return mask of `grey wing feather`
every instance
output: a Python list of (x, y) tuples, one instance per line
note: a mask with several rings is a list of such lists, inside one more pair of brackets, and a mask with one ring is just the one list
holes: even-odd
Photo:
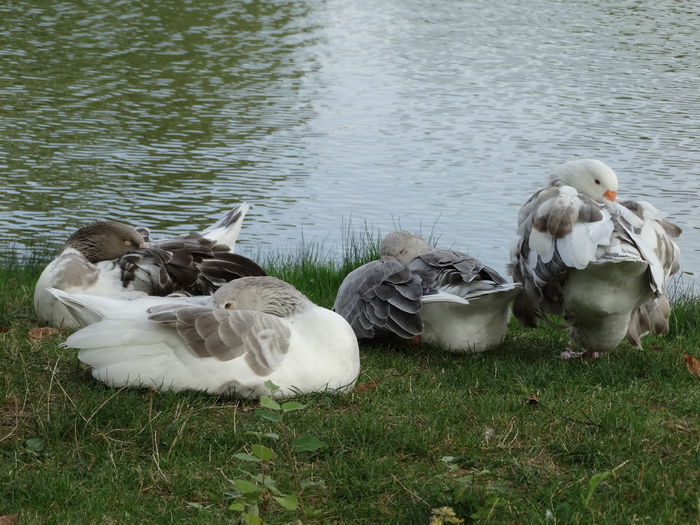
[(409, 269), (397, 260), (378, 260), (366, 264), (354, 270), (346, 276), (338, 291), (333, 309), (347, 320), (358, 338), (371, 338), (384, 336), (408, 339), (420, 334), (423, 328), (422, 321), (420, 316), (422, 289), (420, 277), (411, 273)]
[[(523, 291), (514, 300), (512, 310), (514, 315), (523, 326), (536, 327), (540, 319), (549, 314), (562, 314), (562, 285), (569, 268), (555, 250), (551, 260), (545, 263), (537, 256), (530, 246), (530, 238), (539, 209), (544, 203), (556, 197), (559, 191), (558, 187), (550, 187), (535, 193), (520, 210), (518, 220), (518, 237), (511, 251), (509, 269), (514, 282), (523, 284)], [(557, 225), (555, 233), (562, 231), (562, 225)]]
[(122, 284), (125, 289), (131, 284), (133, 289), (153, 295), (164, 296), (176, 290), (171, 277), (166, 270), (166, 265), (172, 261), (173, 253), (157, 248), (147, 248), (124, 254), (117, 262), (121, 269), (121, 276)]
[(199, 234), (191, 234), (187, 236), (153, 242), (151, 247), (126, 254), (119, 259), (118, 263), (122, 271), (122, 282), (125, 289), (130, 283), (134, 289), (154, 295), (165, 295), (175, 292), (181, 292), (194, 295), (209, 295), (231, 280), (246, 276), (261, 276), (266, 275), (265, 271), (253, 261), (243, 256), (229, 252), (229, 247), (203, 237)]
[(214, 309), (210, 307), (172, 304), (174, 305), (162, 305), (149, 309), (149, 320), (174, 327), (194, 355), (202, 358), (211, 357), (221, 361), (226, 361), (244, 356), (247, 363), (255, 373), (262, 376), (269, 375), (284, 358), (289, 349), (291, 330), (283, 320), (273, 315), (255, 311)]
[(442, 286), (466, 283), (476, 283), (480, 281), (487, 281), (495, 285), (505, 284), (506, 280), (494, 270), (475, 258), (460, 252), (449, 250), (433, 250), (416, 258), (408, 264), (409, 269), (414, 273), (420, 276), (423, 282), (423, 288), (427, 291), (440, 288)]
[(669, 320), (671, 311), (670, 302), (665, 294), (658, 301), (650, 300), (646, 302), (633, 312), (628, 326), (627, 337), (630, 343), (637, 348), (641, 348), (641, 340), (646, 334), (661, 335), (667, 334), (669, 330)]

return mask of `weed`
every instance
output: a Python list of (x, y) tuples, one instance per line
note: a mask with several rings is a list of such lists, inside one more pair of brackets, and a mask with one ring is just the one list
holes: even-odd
[[(296, 511), (299, 504), (299, 492), (283, 492), (278, 489), (277, 483), (271, 474), (280, 467), (275, 463), (279, 453), (264, 444), (257, 442), (244, 445), (250, 452), (237, 452), (233, 457), (257, 467), (257, 472), (250, 472), (242, 468), (238, 471), (246, 477), (230, 479), (234, 491), (227, 495), (235, 501), (229, 505), (229, 509), (237, 513), (240, 523), (247, 525), (265, 525), (265, 521), (260, 515), (260, 508), (269, 501), (273, 501), (286, 511)], [(262, 396), (259, 402), (261, 409), (255, 411), (257, 416), (267, 421), (281, 425), (285, 414), (305, 409), (308, 405), (293, 401), (279, 403), (268, 396)], [(310, 433), (290, 441), (285, 448), (287, 454), (291, 453), (315, 452), (329, 446)], [(273, 432), (260, 432), (250, 431), (245, 434), (259, 439), (263, 438), (279, 443), (280, 434)], [(295, 480), (301, 490), (319, 484), (310, 480)], [(280, 387), (269, 381), (265, 385), (272, 395)]]

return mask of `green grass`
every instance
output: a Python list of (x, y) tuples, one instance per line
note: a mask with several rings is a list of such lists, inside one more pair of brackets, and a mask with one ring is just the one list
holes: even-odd
[[(618, 350), (597, 360), (564, 361), (554, 358), (567, 342), (566, 333), (548, 328), (521, 330), (513, 322), (506, 342), (486, 355), (460, 356), (429, 348), (362, 344), (360, 387), (345, 396), (307, 395), (298, 399), (309, 407), (286, 414), (279, 424), (256, 415), (257, 403), (188, 394), (173, 394), (142, 390), (112, 390), (95, 381), (71, 350), (58, 348), (65, 335), (30, 343), (26, 332), (37, 325), (30, 300), (41, 265), (35, 261), (0, 265), (0, 337), (2, 364), (0, 387), (0, 515), (20, 514), (20, 523), (233, 522), (239, 515), (230, 509), (233, 479), (247, 476), (240, 471), (263, 472), (275, 479), (280, 490), (300, 496), (297, 511), (286, 511), (267, 498), (261, 501), (260, 512), (267, 523), (366, 523), (429, 524), (432, 508), (450, 506), (465, 523), (700, 523), (700, 380), (687, 372), (682, 356), (686, 351), (700, 358), (700, 301), (685, 297), (674, 307), (672, 332), (667, 338), (646, 338), (643, 352), (623, 344)], [(320, 247), (286, 257), (270, 257), (270, 272), (291, 282), (316, 301), (329, 307), (343, 275), (366, 258), (373, 241), (349, 250), (343, 262), (327, 263)], [(262, 441), (278, 453), (274, 460), (252, 465), (233, 456)], [(290, 441), (309, 432), (329, 446), (315, 452), (294, 453)], [(278, 432), (279, 440), (259, 441), (250, 432)], [(538, 401), (525, 402), (532, 393)]]

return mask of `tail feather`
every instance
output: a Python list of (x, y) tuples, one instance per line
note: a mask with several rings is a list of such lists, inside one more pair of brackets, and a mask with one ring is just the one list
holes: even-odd
[(103, 297), (90, 295), (78, 294), (73, 294), (54, 288), (48, 288), (47, 292), (51, 294), (67, 308), (72, 316), (73, 316), (80, 326), (86, 326), (99, 321), (105, 318), (108, 311), (104, 308)]
[[(453, 285), (441, 286), (440, 291), (450, 294), (457, 295), (467, 300), (475, 299), (475, 298), (487, 295), (496, 295), (508, 301), (512, 300), (522, 292), (522, 285), (519, 283), (508, 283), (496, 285), (484, 286), (474, 286), (470, 283), (461, 283)], [(481, 283), (485, 283), (483, 280)]]
[(443, 302), (463, 304), (469, 304), (469, 301), (457, 295), (447, 292), (440, 291), (436, 293), (424, 295), (421, 298), (421, 302), (425, 304)]
[(228, 245), (233, 253), (236, 241), (241, 229), (243, 220), (250, 207), (247, 203), (242, 203), (235, 207), (220, 219), (201, 233), (204, 237), (214, 240), (218, 243)]
[[(146, 313), (147, 309), (153, 306), (172, 303), (181, 304), (203, 305), (210, 302), (210, 296), (174, 297), (150, 296), (143, 292), (133, 291), (123, 293), (117, 296), (102, 296), (83, 294), (74, 294), (53, 288), (48, 288), (47, 291), (68, 308), (69, 312), (75, 317), (80, 327), (85, 327), (106, 319), (113, 319), (133, 323), (147, 317)], [(109, 338), (115, 339), (114, 333), (120, 334), (120, 331), (115, 331)]]
[(130, 386), (149, 386), (157, 388), (172, 389), (179, 384), (186, 384), (190, 376), (177, 358), (173, 350), (163, 338), (163, 329), (149, 322), (132, 324), (121, 320), (107, 319), (81, 329), (68, 337), (65, 343), (67, 347), (79, 349), (78, 359), (92, 368), (92, 373), (95, 378), (113, 387)]
[(484, 290), (479, 290), (469, 294), (466, 299), (474, 299), (478, 297), (489, 295), (499, 296), (499, 297), (506, 301), (511, 301), (522, 292), (522, 285), (519, 283), (508, 283), (498, 287)]
[(627, 332), (627, 337), (630, 343), (637, 348), (642, 348), (641, 340), (646, 334), (659, 335), (666, 335), (669, 330), (669, 320), (671, 311), (671, 307), (667, 296), (663, 295), (658, 302), (651, 300), (643, 304), (632, 313)]

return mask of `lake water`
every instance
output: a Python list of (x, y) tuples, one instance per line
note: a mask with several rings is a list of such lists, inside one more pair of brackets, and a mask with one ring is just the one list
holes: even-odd
[(621, 199), (648, 199), (685, 230), (680, 240), (684, 271), (700, 274), (700, 142), (700, 55), (697, 51), (700, 3), (663, 0), (657, 2), (607, 1), (578, 2), (533, 0), (508, 2), (387, 0), (380, 2), (317, 0), (289, 2), (190, 0), (171, 5), (121, 1), (80, 2), (73, 0), (39, 3), (20, 0), (0, 5), (0, 244), (5, 253), (59, 245), (72, 230), (99, 217), (152, 226), (156, 234), (179, 234), (204, 226), (240, 200), (253, 205), (240, 239), (244, 252), (292, 250), (303, 240), (322, 242), (331, 253), (339, 249), (346, 228), (390, 231), (396, 227), (440, 235), (440, 244), (461, 249), (504, 271), (519, 208), (556, 164), (581, 156), (603, 159), (619, 174)]

